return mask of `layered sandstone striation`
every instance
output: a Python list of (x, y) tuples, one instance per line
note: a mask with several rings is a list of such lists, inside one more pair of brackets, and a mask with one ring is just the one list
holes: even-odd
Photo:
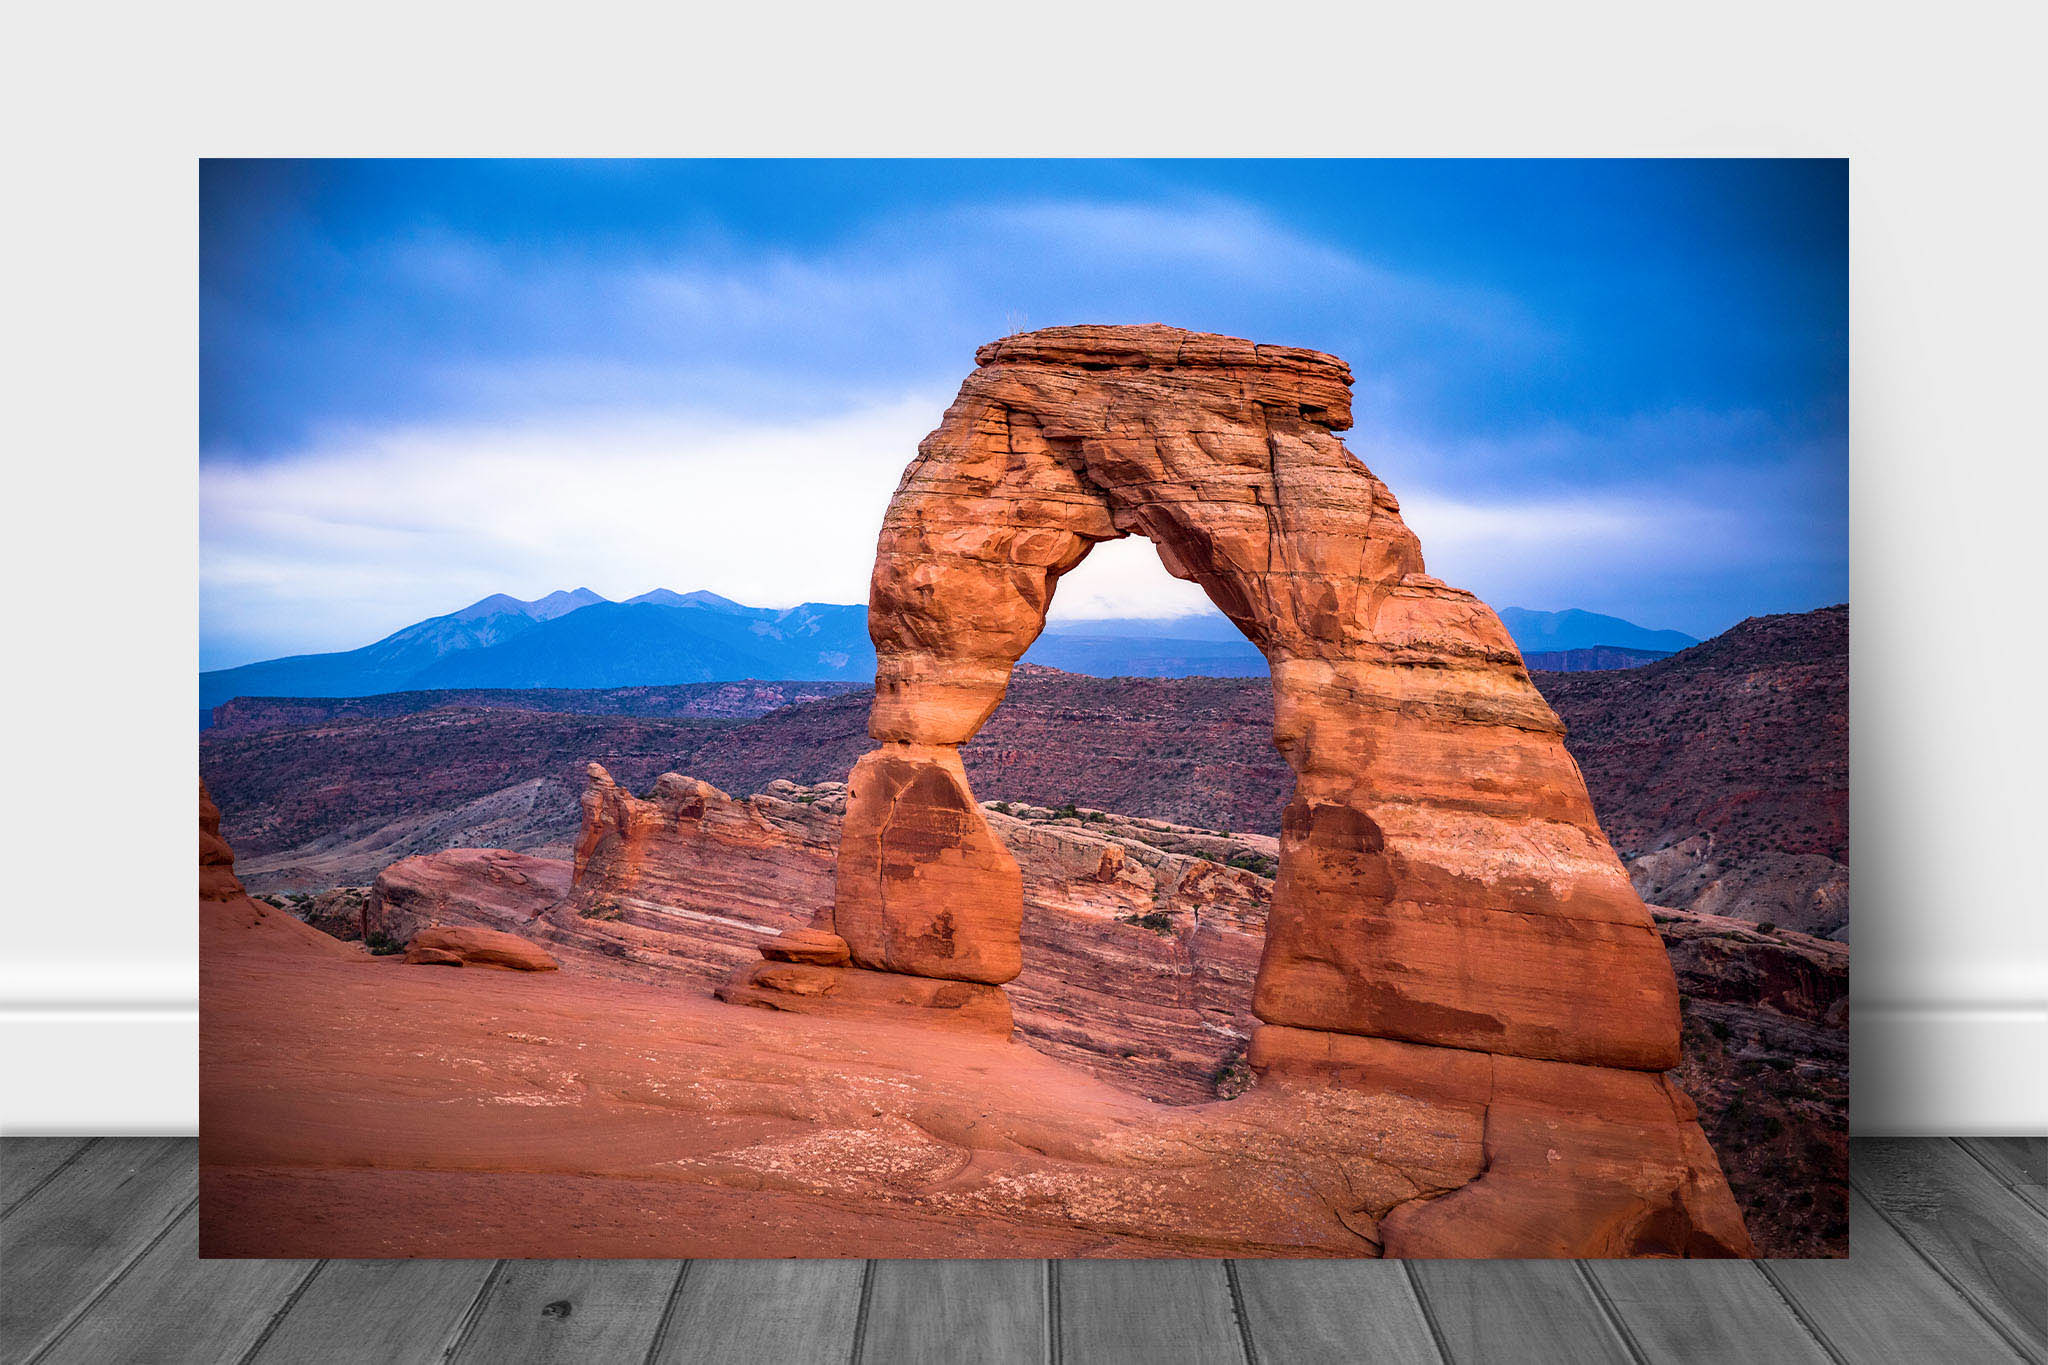
[(570, 866), (561, 860), (539, 858), (502, 849), (453, 849), (401, 859), (379, 874), (363, 905), (360, 937), (373, 943), (406, 945), (427, 930), (447, 926), (477, 927), (524, 935), (542, 913), (563, 899), (570, 887)]
[[(1214, 1077), (1246, 1049), (1250, 1023), (1247, 1011), (1278, 845), (1271, 837), (1217, 833), (1098, 811), (998, 804), (977, 814), (1018, 872), (1022, 972), (1004, 988), (1018, 1027), (1034, 1046), (1158, 1099), (1186, 1103), (1215, 1097)], [(788, 970), (789, 966), (849, 967), (850, 949), (840, 934), (808, 927), (832, 906), (835, 862), (847, 806), (847, 784), (771, 782), (763, 793), (737, 799), (695, 779), (665, 774), (645, 799), (623, 791), (602, 768), (592, 767), (574, 886), (548, 907), (530, 903), (523, 923), (481, 906), (479, 921), (535, 938), (566, 959), (625, 981), (690, 981), (740, 1003), (801, 1012), (835, 1012), (859, 1000), (886, 1004), (874, 986), (851, 985), (843, 998), (821, 988), (831, 974)], [(432, 886), (436, 912), (457, 921), (474, 851), (455, 850), (395, 865), (379, 881), (380, 894), (397, 901)]]

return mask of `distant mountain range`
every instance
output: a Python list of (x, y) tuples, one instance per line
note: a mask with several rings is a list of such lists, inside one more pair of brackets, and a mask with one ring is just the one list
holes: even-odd
[[(869, 682), (876, 664), (863, 606), (810, 603), (787, 609), (749, 607), (709, 592), (656, 589), (619, 603), (580, 587), (527, 601), (496, 593), (455, 612), (421, 621), (357, 650), (280, 658), (200, 674), (202, 728), (215, 705), (234, 697), (357, 697), (400, 691), (497, 688), (599, 688), (752, 680)], [(1181, 617), (1054, 621), (1025, 657), (1030, 662), (1097, 677), (1261, 676), (1267, 671), (1264, 657), (1218, 612)], [(1696, 643), (1691, 637), (1582, 611), (1541, 612), (1508, 607), (1500, 616), (1523, 650), (1551, 655), (1589, 651), (1575, 667), (1631, 666)]]
[(1697, 639), (1676, 630), (1652, 630), (1619, 618), (1575, 609), (1552, 612), (1507, 607), (1497, 613), (1522, 652), (1562, 652), (1606, 647), (1661, 655), (1674, 653), (1701, 642)]

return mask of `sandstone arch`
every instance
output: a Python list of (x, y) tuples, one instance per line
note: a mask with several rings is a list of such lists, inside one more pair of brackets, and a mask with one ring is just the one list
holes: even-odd
[(858, 966), (922, 978), (1000, 985), (1020, 970), (1018, 874), (976, 807), (956, 752), (999, 704), (1012, 666), (1039, 634), (1057, 582), (1096, 542), (1138, 533), (1154, 541), (1170, 573), (1197, 583), (1270, 659), (1276, 698), (1276, 744), (1298, 773), (1254, 1009), (1269, 1024), (1631, 1069), (1661, 1070), (1677, 1063), (1676, 983), (1651, 921), (1601, 832), (1556, 717), (1529, 682), (1514, 644), (1487, 605), (1431, 577), (1393, 494), (1336, 437), (1350, 425), (1350, 369), (1333, 356), (1156, 326), (1055, 328), (991, 343), (901, 481), (884, 520), (871, 588), (870, 629), (880, 657), (869, 733), (881, 745), (856, 765), (830, 923)]
[[(1137, 533), (1153, 539), (1170, 571), (1197, 582), (1267, 655), (1273, 669), (1276, 743), (1297, 773), (1253, 1006), (1261, 1021), (1247, 1056), (1261, 1083), (1227, 1108), (1254, 1129), (1307, 1142), (1293, 1179), (1314, 1185), (1350, 1161), (1330, 1208), (1369, 1253), (1397, 1256), (1748, 1255), (1752, 1245), (1689, 1099), (1661, 1073), (1679, 1060), (1676, 982), (1652, 923), (1598, 827), (1581, 777), (1497, 616), (1476, 598), (1430, 577), (1393, 496), (1336, 438), (1350, 424), (1348, 368), (1330, 356), (1159, 327), (1087, 327), (1036, 332), (991, 344), (896, 489), (880, 537), (869, 606), (879, 665), (869, 731), (878, 744), (853, 769), (831, 905), (810, 930), (780, 935), (720, 991), (729, 1002), (828, 1014), (889, 1015), (1008, 1038), (1006, 982), (1021, 966), (1019, 873), (974, 802), (957, 751), (1001, 701), (1011, 668), (1040, 630), (1057, 581), (1099, 541)], [(1447, 1158), (1441, 1179), (1419, 1187), (1409, 1173), (1431, 1151)], [(1358, 1179), (1382, 1191), (1354, 1209)]]

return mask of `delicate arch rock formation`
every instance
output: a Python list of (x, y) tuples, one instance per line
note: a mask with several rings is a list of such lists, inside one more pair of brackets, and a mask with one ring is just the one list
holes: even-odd
[(1531, 684), (1512, 641), (1486, 604), (1429, 576), (1394, 496), (1336, 437), (1350, 425), (1350, 369), (1320, 353), (1152, 326), (1057, 328), (982, 347), (977, 367), (904, 476), (884, 520), (872, 583), (869, 626), (880, 657), (870, 733), (881, 745), (856, 765), (830, 923), (860, 968), (995, 986), (1019, 972), (1019, 874), (974, 803), (957, 752), (1000, 703), (1012, 666), (1040, 633), (1057, 581), (1103, 539), (1146, 535), (1174, 575), (1196, 582), (1269, 658), (1276, 696), (1275, 743), (1300, 775), (1283, 827), (1281, 868), (1254, 1008), (1270, 1024), (1595, 1065), (1659, 1071), (1678, 1061), (1675, 979), (1651, 921), (1601, 831), (1556, 717)]
[[(1006, 982), (1020, 971), (1020, 873), (973, 799), (957, 752), (1000, 703), (1012, 667), (1040, 632), (1057, 581), (1098, 542), (1137, 533), (1153, 540), (1171, 573), (1198, 583), (1268, 656), (1275, 694), (1275, 743), (1297, 772), (1253, 1005), (1261, 1021), (1247, 1057), (1262, 1082), (1232, 1109), (1279, 1132), (1307, 1132), (1320, 1162), (1369, 1153), (1344, 1182), (1388, 1180), (1406, 1191), (1332, 1209), (1365, 1244), (1388, 1256), (1747, 1255), (1752, 1245), (1689, 1099), (1660, 1073), (1680, 1060), (1676, 980), (1652, 922), (1599, 828), (1579, 772), (1499, 618), (1473, 596), (1430, 577), (1394, 497), (1336, 438), (1350, 423), (1349, 368), (1327, 355), (1160, 327), (1062, 327), (992, 343), (898, 486), (881, 531), (869, 606), (878, 667), (869, 752), (851, 775), (832, 905), (809, 930), (774, 941), (720, 992), (727, 1001), (808, 1012), (906, 1015), (946, 1027), (1009, 1034)], [(1446, 1158), (1447, 1175), (1413, 1181), (1427, 1152)]]

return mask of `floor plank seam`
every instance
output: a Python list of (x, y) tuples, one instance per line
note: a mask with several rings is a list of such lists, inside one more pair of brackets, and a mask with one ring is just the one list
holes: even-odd
[[(2048, 1208), (2038, 1201), (2041, 1187), (2016, 1177), (2017, 1173), (2003, 1171), (1982, 1154), (1968, 1141), (1953, 1138), (1947, 1140), (1955, 1143), (1978, 1165), (1984, 1169), (1999, 1185), (2010, 1193), (2026, 1214), (2048, 1222)], [(2034, 1139), (2047, 1143), (2048, 1139)]]
[(238, 1365), (251, 1365), (272, 1338), (282, 1324), (286, 1316), (297, 1304), (316, 1278), (328, 1264), (326, 1260), (317, 1261), (280, 1304), (255, 1340), (239, 1359)]
[(506, 1271), (507, 1263), (503, 1260), (496, 1260), (478, 1289), (443, 1355), (444, 1361), (451, 1362), (457, 1358), (476, 1328), (495, 1286)]
[(1572, 1263), (1578, 1276), (1592, 1298), (1597, 1308), (1621, 1341), (1624, 1348), (1636, 1365), (1651, 1365), (1649, 1357), (1585, 1261), (1576, 1259)]
[(1967, 1142), (1953, 1137), (1941, 1140), (1953, 1145), (1963, 1152), (1970, 1161), (1981, 1168), (2000, 1186), (2009, 1190), (2017, 1190), (2016, 1182), (2006, 1173), (1996, 1167)]
[(685, 1260), (680, 1263), (677, 1275), (670, 1288), (661, 1316), (658, 1321), (644, 1359), (644, 1365), (655, 1365), (665, 1344), (682, 1294), (693, 1264), (692, 1260)]
[(4, 1220), (25, 1204), (78, 1160), (101, 1139), (88, 1138), (58, 1165), (38, 1180), (25, 1192), (0, 1212), (0, 1220)]
[(61, 1340), (100, 1305), (142, 1260), (167, 1239), (187, 1214), (196, 1212), (199, 1197), (195, 1194), (192, 1199), (178, 1210), (135, 1256), (131, 1257), (100, 1286), (28, 1359), (25, 1365), (34, 1365), (48, 1356)]
[(860, 1365), (865, 1349), (865, 1343), (876, 1271), (876, 1262), (870, 1258), (863, 1263), (863, 1273), (849, 1361), (851, 1365)]
[(1852, 1164), (1851, 1187), (1861, 1193), (1882, 1220), (1886, 1222), (1916, 1256), (1944, 1283), (2023, 1361), (2033, 1361), (2038, 1359), (1965, 1285), (1930, 1255), (1909, 1232), (1879, 1201), (1864, 1182), (1856, 1181)]
[(1060, 1288), (1057, 1263), (1049, 1259), (1040, 1261), (1044, 1279), (1045, 1358), (1048, 1365), (1062, 1365), (1062, 1347), (1060, 1339)]
[(1403, 1261), (1400, 1268), (1428, 1330), (1441, 1365), (1453, 1365), (1453, 1357), (1425, 1288), (1417, 1275), (1412, 1263)]
[(1847, 1357), (1805, 1311), (1774, 1273), (1767, 1260), (1756, 1260), (1751, 1263), (1767, 1285), (1784, 1304), (1788, 1311), (1823, 1353), (1837, 1365), (1852, 1365)]
[(1223, 1264), (1230, 1297), (1233, 1315), (1246, 1365), (1259, 1365), (1259, 1358), (1252, 1334), (1235, 1260), (1226, 1259)]

